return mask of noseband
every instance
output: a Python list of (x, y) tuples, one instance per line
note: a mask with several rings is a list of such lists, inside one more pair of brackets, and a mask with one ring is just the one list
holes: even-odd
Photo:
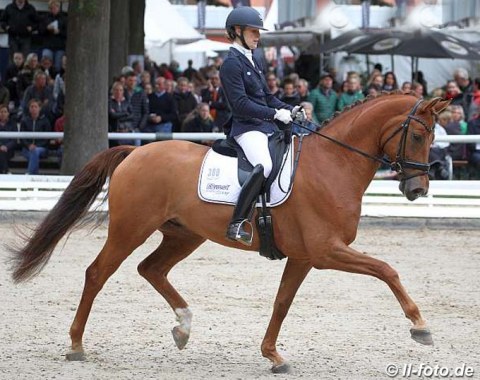
[[(307, 130), (311, 133), (318, 135), (343, 147), (349, 150), (357, 153), (372, 160), (377, 161), (383, 164), (390, 166), (391, 169), (402, 175), (401, 182), (422, 175), (428, 175), (430, 164), (406, 160), (405, 156), (406, 142), (411, 119), (419, 123), (429, 132), (433, 132), (434, 126), (430, 126), (423, 120), (414, 115), (415, 114), (419, 106), (424, 100), (419, 98), (405, 120), (398, 129), (395, 130), (386, 140), (382, 146), (382, 153), (384, 150), (385, 145), (399, 133), (403, 132), (398, 147), (396, 157), (394, 161), (387, 159), (374, 156), (317, 131), (312, 131), (304, 126), (303, 124), (295, 121), (292, 123), (302, 128)], [(418, 173), (406, 176), (404, 170), (405, 168), (409, 169), (418, 170)], [(319, 129), (322, 127), (314, 123), (310, 122)]]
[[(434, 126), (430, 127), (425, 121), (415, 116), (415, 114), (419, 106), (423, 101), (423, 99), (418, 99), (406, 119), (399, 128), (394, 131), (386, 140), (382, 146), (382, 152), (387, 143), (400, 132), (402, 133), (398, 147), (396, 157), (394, 161), (389, 163), (391, 169), (404, 176), (400, 180), (407, 180), (414, 177), (428, 174), (430, 167), (430, 163), (423, 163), (416, 161), (412, 161), (406, 160), (405, 153), (407, 136), (411, 120), (415, 120), (419, 123), (429, 132), (433, 131)], [(406, 176), (404, 169), (412, 169), (420, 172)]]

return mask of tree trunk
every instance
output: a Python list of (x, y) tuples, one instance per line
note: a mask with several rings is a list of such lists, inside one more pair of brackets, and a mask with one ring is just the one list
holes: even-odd
[[(109, 51), (109, 80), (112, 84), (112, 79), (120, 74), (123, 67), (127, 65), (128, 50), (129, 44), (129, 12), (130, 8), (129, 4), (130, 0), (112, 0), (110, 12), (110, 43), (108, 51)], [(136, 4), (137, 0), (133, 0), (131, 2)]]
[(129, 20), (130, 30), (129, 43), (129, 47), (128, 54), (138, 56), (144, 56), (144, 40), (145, 36), (144, 29), (145, 5), (145, 0), (137, 0), (133, 1), (130, 1)]
[(110, 0), (70, 0), (68, 12), (68, 40), (67, 47), (68, 67), (66, 71), (66, 104), (65, 111), (66, 119), (64, 145), (64, 154), (61, 172), (65, 174), (75, 174), (92, 156), (108, 147), (108, 110), (107, 106), (108, 72), (108, 59)]

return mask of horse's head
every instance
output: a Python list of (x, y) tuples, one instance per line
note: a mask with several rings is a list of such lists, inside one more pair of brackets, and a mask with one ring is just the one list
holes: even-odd
[(429, 153), (431, 144), (434, 138), (434, 128), (436, 116), (448, 106), (450, 101), (439, 98), (435, 98), (431, 100), (418, 100), (415, 104), (409, 111), (400, 127), (396, 128), (386, 139), (383, 143), (384, 151), (390, 158), (392, 162), (392, 168), (398, 172), (400, 181), (400, 189), (407, 198), (412, 201), (419, 197), (427, 194), (429, 185), (428, 173), (429, 167)]

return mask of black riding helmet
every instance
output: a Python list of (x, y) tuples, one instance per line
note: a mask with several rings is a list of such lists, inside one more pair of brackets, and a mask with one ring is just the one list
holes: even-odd
[[(249, 49), (245, 42), (243, 34), (243, 30), (247, 27), (258, 28), (258, 29), (267, 30), (267, 29), (263, 27), (263, 20), (260, 14), (256, 10), (250, 7), (244, 6), (233, 9), (230, 13), (227, 18), (225, 27), (229, 38), (233, 41), (237, 37), (239, 37), (241, 41), (244, 48)], [(242, 31), (241, 35), (237, 35), (235, 31), (235, 26), (240, 26)]]

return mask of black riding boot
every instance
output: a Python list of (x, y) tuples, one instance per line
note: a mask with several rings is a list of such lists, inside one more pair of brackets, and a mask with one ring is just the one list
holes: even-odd
[(252, 234), (244, 230), (244, 224), (249, 222), (249, 215), (258, 197), (265, 180), (264, 175), (263, 165), (259, 164), (253, 168), (254, 169), (243, 185), (235, 207), (232, 219), (227, 230), (226, 237), (230, 240), (237, 241), (245, 245), (250, 246), (252, 243)]

